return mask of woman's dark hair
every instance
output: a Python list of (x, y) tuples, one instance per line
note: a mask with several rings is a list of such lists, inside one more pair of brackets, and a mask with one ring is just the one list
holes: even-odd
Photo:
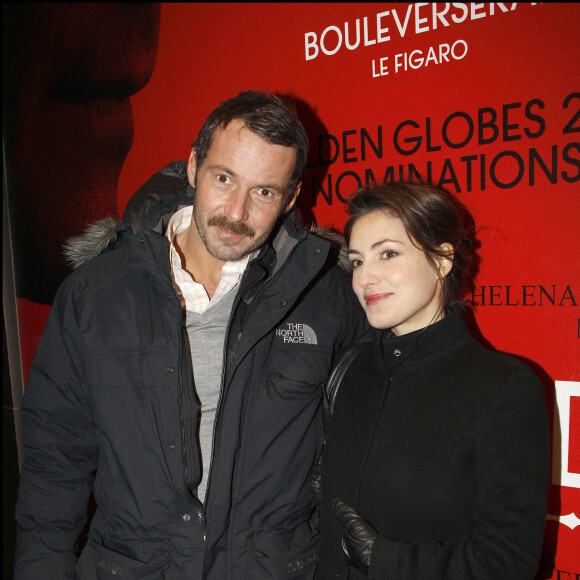
[(196, 150), (196, 163), (198, 168), (207, 155), (214, 134), (217, 129), (222, 129), (235, 119), (240, 119), (249, 130), (269, 143), (285, 146), (293, 147), (296, 153), (296, 162), (288, 188), (288, 196), (292, 193), (300, 181), (306, 164), (308, 152), (308, 139), (304, 128), (297, 116), (296, 112), (279, 97), (268, 93), (251, 91), (247, 90), (222, 103), (209, 115), (201, 129), (196, 141), (192, 145)]
[(453, 267), (447, 276), (442, 280), (444, 303), (461, 298), (472, 282), (478, 268), (478, 258), (473, 250), (474, 222), (467, 209), (452, 195), (431, 185), (421, 183), (396, 182), (390, 183), (368, 185), (350, 196), (347, 202), (346, 209), (350, 217), (345, 227), (345, 239), (349, 244), (353, 226), (359, 218), (372, 212), (380, 211), (400, 219), (414, 244), (425, 253), (427, 259), (437, 273), (436, 258), (448, 256), (440, 247), (443, 243), (450, 243), (453, 247)]

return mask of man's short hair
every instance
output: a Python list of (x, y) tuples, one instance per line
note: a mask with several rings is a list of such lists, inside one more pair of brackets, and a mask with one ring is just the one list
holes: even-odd
[(270, 143), (294, 148), (296, 155), (296, 163), (288, 187), (287, 196), (292, 193), (300, 181), (306, 164), (308, 152), (308, 139), (304, 128), (293, 109), (279, 97), (272, 94), (247, 90), (232, 98), (223, 102), (209, 115), (201, 129), (196, 140), (192, 145), (196, 151), (196, 163), (199, 168), (208, 153), (214, 133), (218, 129), (224, 129), (233, 120), (240, 119), (248, 130)]

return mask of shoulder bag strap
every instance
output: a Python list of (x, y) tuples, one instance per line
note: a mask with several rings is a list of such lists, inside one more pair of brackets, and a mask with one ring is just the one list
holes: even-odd
[(356, 359), (360, 353), (368, 343), (358, 343), (349, 347), (343, 354), (331, 373), (325, 387), (325, 408), (327, 421), (331, 418), (334, 412), (335, 401), (343, 378), (351, 365)]

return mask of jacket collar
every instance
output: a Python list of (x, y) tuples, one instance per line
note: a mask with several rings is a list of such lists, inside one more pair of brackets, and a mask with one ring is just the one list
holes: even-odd
[(400, 365), (423, 365), (457, 349), (459, 345), (470, 339), (471, 335), (463, 320), (462, 314), (465, 304), (460, 302), (453, 302), (446, 307), (446, 314), (443, 319), (422, 329), (397, 337), (391, 330), (374, 330), (373, 335), (373, 341), (387, 370), (391, 372)]

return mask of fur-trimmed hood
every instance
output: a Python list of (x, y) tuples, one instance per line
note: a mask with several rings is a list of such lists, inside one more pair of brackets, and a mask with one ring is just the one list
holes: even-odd
[[(67, 263), (75, 269), (94, 258), (107, 249), (113, 247), (122, 231), (129, 226), (121, 219), (108, 216), (88, 226), (83, 234), (69, 239), (64, 243), (63, 250)], [(344, 271), (351, 272), (351, 267), (347, 255), (345, 241), (343, 235), (328, 228), (324, 228), (314, 224), (307, 230), (312, 234), (329, 242), (334, 251), (338, 254), (339, 264)]]
[[(67, 263), (75, 269), (96, 257), (107, 249), (114, 246), (120, 234), (127, 226), (121, 219), (108, 216), (90, 225), (80, 236), (68, 239), (63, 246), (63, 251)], [(344, 236), (336, 231), (313, 224), (308, 231), (312, 234), (327, 241), (338, 255), (339, 264), (342, 269), (348, 272), (352, 270), (347, 254)]]
[(119, 230), (123, 228), (123, 223), (121, 219), (108, 216), (90, 225), (82, 235), (68, 239), (63, 246), (63, 251), (67, 263), (75, 269), (94, 258), (108, 248), (114, 246), (119, 234)]
[[(113, 247), (123, 232), (135, 232), (152, 229), (163, 234), (171, 216), (180, 208), (192, 204), (195, 190), (189, 183), (187, 176), (187, 164), (184, 160), (171, 163), (153, 175), (131, 198), (127, 204), (122, 219), (108, 216), (91, 225), (79, 236), (67, 240), (63, 247), (65, 258), (70, 266), (77, 268), (106, 250)], [(337, 255), (340, 267), (350, 273), (351, 267), (347, 255), (344, 237), (339, 232), (313, 224), (307, 232), (329, 242), (333, 252)], [(299, 211), (295, 208), (284, 216), (272, 243), (275, 248), (285, 246), (284, 240), (279, 238), (285, 230), (290, 237), (300, 237), (304, 229)]]
[[(184, 160), (171, 163), (153, 175), (131, 198), (127, 204), (122, 219), (108, 216), (91, 225), (79, 236), (69, 239), (63, 246), (65, 258), (73, 268), (77, 268), (106, 250), (114, 247), (120, 235), (124, 233), (153, 230), (163, 234), (171, 216), (180, 208), (193, 203), (195, 189), (189, 184), (187, 176), (187, 164)], [(309, 228), (308, 232), (329, 242), (333, 252), (337, 255), (339, 264), (345, 271), (352, 271), (347, 257), (344, 237), (338, 232), (315, 225)], [(281, 248), (285, 247), (284, 230), (291, 237), (299, 237), (303, 235), (304, 229), (299, 211), (295, 208), (283, 217), (273, 241), (274, 248)]]

